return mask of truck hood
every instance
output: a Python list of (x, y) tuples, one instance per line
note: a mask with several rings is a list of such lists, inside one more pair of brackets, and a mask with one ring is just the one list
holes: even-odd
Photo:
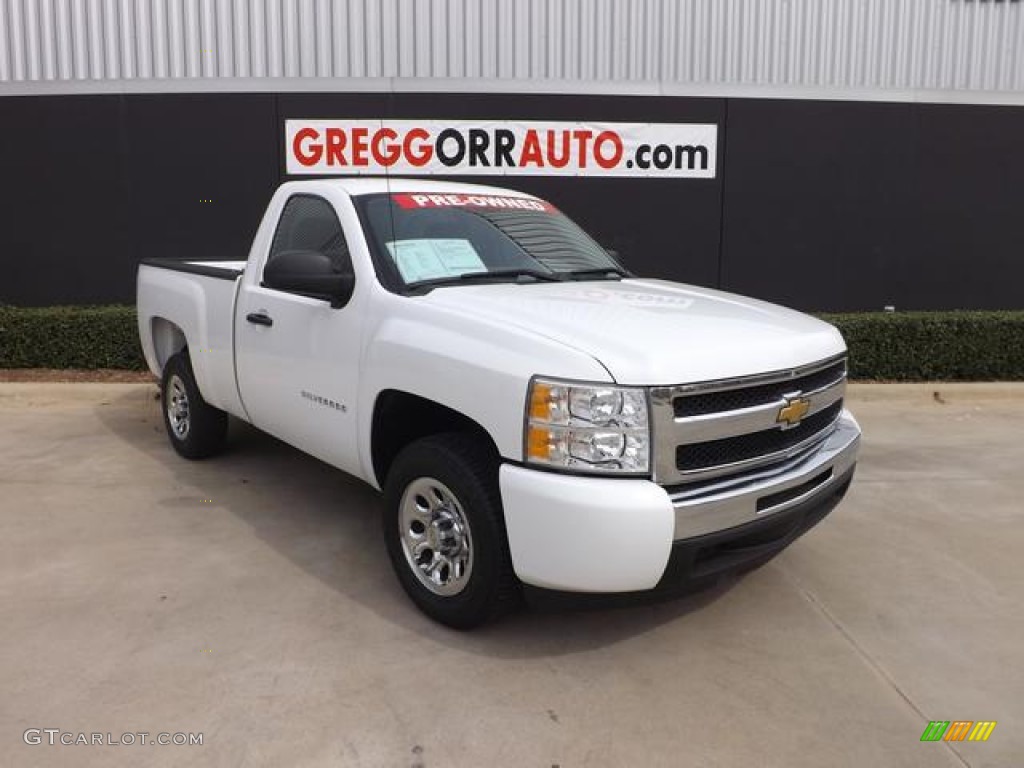
[[(619, 281), (467, 285), (438, 288), (422, 297), (423, 301), (472, 318), (484, 318), (541, 335), (588, 354), (599, 361), (619, 384), (671, 385), (745, 376), (797, 367), (842, 353), (846, 347), (836, 328), (810, 316), (760, 301), (709, 289), (658, 280), (630, 279)], [(535, 371), (539, 374), (558, 376), (559, 371)]]

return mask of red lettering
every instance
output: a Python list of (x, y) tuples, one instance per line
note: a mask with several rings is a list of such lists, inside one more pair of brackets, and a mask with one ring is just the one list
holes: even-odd
[(525, 167), (528, 165), (533, 165), (537, 167), (544, 167), (544, 162), (541, 147), (536, 130), (530, 128), (526, 133), (522, 151), (519, 162), (519, 167)]
[(407, 209), (418, 207), (428, 207), (430, 203), (427, 195), (419, 194), (397, 194), (392, 196), (392, 200), (402, 208)]
[(401, 153), (399, 146), (394, 143), (397, 138), (397, 134), (392, 128), (383, 128), (375, 132), (372, 140), (371, 149), (371, 153), (375, 162), (380, 165), (385, 167), (389, 167), (397, 161)]
[(321, 158), (323, 150), (321, 146), (317, 143), (309, 144), (303, 144), (308, 141), (315, 142), (319, 139), (319, 132), (312, 128), (301, 128), (295, 135), (293, 139), (292, 148), (293, 154), (299, 163), (307, 167), (314, 166)]
[(555, 212), (556, 208), (545, 201), (527, 198), (500, 196), (469, 196), (457, 194), (419, 193), (415, 194), (395, 194), (391, 196), (395, 204), (404, 209), (421, 208), (473, 207), (478, 208), (504, 209), (513, 208), (550, 212)]
[(430, 134), (423, 128), (414, 128), (407, 132), (403, 142), (403, 152), (408, 163), (415, 167), (421, 167), (425, 165), (433, 158), (433, 146), (427, 142)]
[(581, 169), (587, 167), (587, 144), (593, 135), (593, 132), (589, 130), (575, 130), (571, 133), (577, 142), (578, 152), (578, 164)]
[(325, 131), (327, 152), (326, 153), (326, 161), (328, 165), (346, 165), (348, 164), (344, 156), (344, 151), (347, 141), (347, 137), (343, 129), (335, 128), (327, 128)]
[(368, 129), (363, 127), (357, 127), (352, 129), (352, 164), (358, 166), (364, 166), (368, 165), (367, 152), (369, 148), (368, 141)]
[[(600, 168), (609, 169), (616, 167), (623, 156), (623, 145), (620, 137), (615, 132), (606, 130), (600, 133), (595, 139), (594, 148), (595, 159)], [(608, 143), (612, 144), (613, 153), (610, 157), (606, 157), (603, 153), (601, 148)]]
[[(570, 151), (570, 134), (566, 131), (557, 132), (553, 130), (547, 130), (547, 155), (549, 165), (556, 168), (563, 168), (568, 164)], [(557, 133), (561, 138), (561, 157), (557, 155), (555, 149), (555, 138)]]

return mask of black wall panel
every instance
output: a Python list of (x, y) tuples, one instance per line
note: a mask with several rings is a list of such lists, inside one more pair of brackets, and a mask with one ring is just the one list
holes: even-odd
[(284, 177), (284, 119), (347, 117), (591, 120), (630, 122), (711, 122), (719, 124), (718, 178), (708, 180), (624, 179), (474, 176), (462, 180), (512, 187), (549, 198), (642, 274), (725, 288), (811, 310), (1024, 307), (1024, 215), (1020, 214), (1024, 173), (1024, 108), (941, 105), (605, 96), (466, 94), (307, 93), (0, 97), (0, 163), (5, 179), (0, 189), (0, 303), (29, 304), (132, 302), (136, 263), (145, 256), (231, 259), (244, 257), (270, 194)]
[(916, 182), (912, 190), (917, 215), (907, 248), (907, 262), (903, 275), (907, 305), (971, 308), (1024, 308), (1024, 108), (953, 105), (920, 105), (917, 109), (916, 154)]
[(722, 287), (808, 310), (880, 310), (889, 304), (899, 309), (1024, 308), (1024, 259), (1019, 256), (1024, 238), (1024, 108), (880, 103), (731, 100), (726, 127), (726, 155), (722, 261)]
[(723, 224), (722, 287), (804, 309), (878, 309), (901, 302), (896, 283), (906, 270), (908, 213), (915, 213), (912, 192), (914, 113), (906, 105), (840, 102), (731, 101), (726, 132), (726, 204)]
[(136, 265), (142, 257), (244, 259), (267, 200), (279, 182), (277, 147), (279, 142), (275, 98), (270, 95), (207, 94), (201, 95), (0, 98), (0, 123), (3, 127), (0, 161), (5, 176), (0, 195), (5, 225), (0, 231), (0, 302), (26, 305), (133, 302)]
[(107, 302), (124, 295), (112, 289), (109, 281), (134, 272), (127, 246), (127, 196), (121, 171), (120, 100), (115, 96), (68, 97), (58, 98), (12, 97), (0, 99), (0, 303), (36, 305), (75, 302)]
[[(273, 95), (207, 94), (202, 95), (126, 96), (124, 111), (124, 146), (126, 183), (129, 190), (128, 213), (130, 248), (135, 261), (144, 257), (216, 259), (245, 259), (266, 203), (278, 184), (278, 132)], [(130, 300), (135, 278), (133, 273), (126, 285), (123, 275), (117, 275), (117, 294)]]

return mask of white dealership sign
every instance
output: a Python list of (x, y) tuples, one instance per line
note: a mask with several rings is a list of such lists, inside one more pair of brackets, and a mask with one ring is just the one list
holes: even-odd
[(672, 178), (715, 178), (717, 124), (600, 123), (532, 121), (410, 120), (355, 119), (350, 120), (291, 119), (286, 121), (285, 144), (288, 174), (447, 175), (507, 175)]

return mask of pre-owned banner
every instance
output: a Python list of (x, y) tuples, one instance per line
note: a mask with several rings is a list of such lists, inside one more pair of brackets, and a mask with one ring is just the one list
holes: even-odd
[(288, 174), (503, 175), (710, 178), (715, 176), (717, 128), (716, 124), (598, 123), (533, 121), (401, 120), (360, 119), (350, 120), (288, 119), (285, 134)]

